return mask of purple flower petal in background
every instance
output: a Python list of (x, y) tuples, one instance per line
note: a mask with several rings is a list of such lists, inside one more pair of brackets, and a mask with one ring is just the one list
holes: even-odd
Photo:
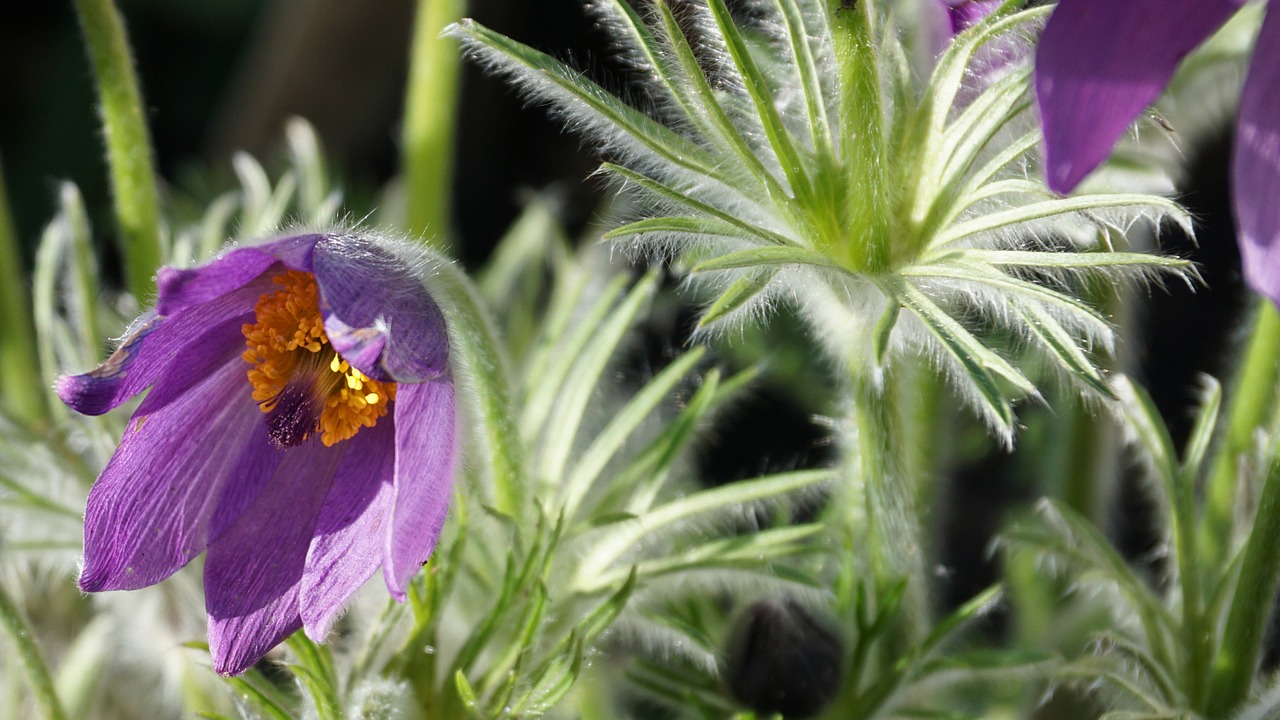
[[(1245, 0), (1061, 0), (1042, 33), (1036, 60), (1036, 89), (1045, 139), (1045, 162), (1048, 185), (1057, 192), (1069, 192), (1107, 157), (1121, 134), (1164, 90), (1182, 58), (1211, 35), (1243, 5)], [(1280, 92), (1280, 12), (1271, 4), (1267, 8), (1244, 85), (1239, 112), (1232, 171), (1233, 204), (1245, 277), (1254, 289), (1280, 305)]]
[(215, 670), (228, 675), (243, 672), (289, 634), (304, 627), (315, 640), (327, 634), (350, 596), (381, 566), (390, 594), (403, 601), (407, 582), (432, 552), (445, 518), (457, 456), (455, 406), (444, 317), (402, 249), (368, 236), (309, 234), (234, 250), (201, 268), (160, 270), (157, 309), (140, 320), (117, 351), (93, 372), (59, 379), (58, 395), (76, 411), (98, 415), (151, 388), (130, 421), (120, 445), (90, 493), (86, 515), (84, 568), (79, 583), (85, 591), (133, 589), (160, 582), (203, 551), (210, 643)]
[(923, 42), (923, 49), (931, 60), (939, 56), (959, 33), (978, 23), (1002, 4), (1002, 0), (929, 0), (921, 6), (919, 26)]
[(939, 0), (947, 11), (951, 34), (955, 35), (972, 26), (994, 11), (1002, 4), (1003, 0)]
[(1045, 164), (1049, 187), (1059, 192), (1069, 192), (1109, 155), (1120, 136), (1139, 114), (1159, 97), (1182, 58), (1207, 38), (1239, 8), (1239, 0), (1061, 0), (1041, 35), (1036, 56), (1035, 85), (1045, 137)]
[(1239, 112), (1232, 176), (1235, 215), (1245, 276), (1254, 289), (1280, 305), (1280, 12), (1269, 11), (1265, 17), (1247, 75)]

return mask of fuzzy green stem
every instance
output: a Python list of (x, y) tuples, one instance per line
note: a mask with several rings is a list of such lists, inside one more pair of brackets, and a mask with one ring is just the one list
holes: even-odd
[(34, 691), (36, 700), (45, 718), (49, 720), (64, 720), (66, 716), (56, 695), (51, 677), (41, 655), (39, 648), (17, 607), (0, 586), (0, 624), (10, 636), (17, 650), (19, 658), (28, 675), (28, 679)]
[(25, 272), (8, 202), (3, 172), (0, 168), (0, 366), (6, 369), (0, 376), (0, 395), (3, 399), (5, 409), (21, 421), (31, 424), (47, 417), (45, 397), (38, 382), (32, 380), (39, 377), (39, 370), (35, 337)]
[(867, 2), (849, 3), (845, 0), (828, 0), (836, 57), (840, 70), (840, 94), (839, 139), (845, 176), (845, 206), (847, 214), (842, 226), (853, 236), (839, 238), (845, 247), (838, 248), (851, 269), (874, 274), (888, 269), (892, 261), (889, 222), (892, 217), (886, 163), (887, 147), (880, 65), (876, 43), (877, 3)]
[(1266, 629), (1280, 574), (1280, 544), (1275, 539), (1280, 536), (1280, 456), (1273, 459), (1244, 552), (1239, 578), (1233, 595), (1221, 644), (1212, 665), (1205, 716), (1212, 719), (1229, 717), (1236, 707), (1248, 696), (1255, 674), (1261, 647), (1266, 638)]
[(1060, 427), (1067, 427), (1060, 451), (1061, 493), (1066, 504), (1099, 527), (1106, 527), (1106, 501), (1105, 484), (1099, 481), (1115, 448), (1114, 444), (1115, 428), (1107, 418), (1097, 416), (1073, 398), (1063, 398), (1063, 402), (1056, 406), (1065, 417), (1060, 419)]
[(451, 181), (460, 59), (456, 40), (439, 36), (444, 27), (462, 18), (465, 0), (419, 0), (410, 67), (402, 142), (407, 206), (407, 230), (422, 235), (438, 248), (446, 248), (450, 240)]
[(527, 480), (524, 475), (523, 449), (515, 423), (509, 371), (510, 362), (497, 338), (496, 330), (474, 285), (462, 270), (451, 263), (441, 261), (432, 282), (431, 292), (439, 301), (448, 321), (451, 351), (456, 359), (455, 368), (463, 368), (470, 377), (461, 385), (460, 406), (469, 406), (477, 431), (473, 439), (477, 458), (483, 458), (489, 471), (493, 493), (492, 502), (497, 510), (514, 518), (522, 517), (526, 509), (525, 503)]
[(1203, 611), (1205, 602), (1201, 567), (1196, 556), (1198, 530), (1195, 512), (1195, 478), (1180, 472), (1170, 493), (1175, 523), (1174, 534), (1182, 596), (1182, 642), (1185, 652), (1183, 689), (1192, 707), (1198, 707), (1205, 699), (1208, 687), (1209, 667), (1212, 661), (1213, 650)]
[[(898, 636), (902, 651), (920, 638), (927, 625), (927, 616), (920, 527), (913, 508), (914, 487), (906, 472), (900, 440), (907, 437), (896, 401), (896, 378), (886, 371), (878, 381), (870, 367), (858, 367), (851, 372), (850, 401), (852, 440), (846, 449), (848, 476), (855, 495), (848, 500), (861, 503), (864, 547), (877, 593), (884, 592), (903, 578), (907, 578), (907, 587), (902, 602), (903, 611), (900, 616), (906, 625)], [(846, 511), (846, 517), (857, 518)]]
[(1200, 557), (1205, 567), (1213, 567), (1227, 554), (1233, 539), (1241, 459), (1252, 451), (1256, 432), (1270, 414), (1276, 398), (1276, 389), (1280, 379), (1280, 314), (1272, 303), (1262, 297), (1257, 299), (1258, 306), (1244, 356), (1238, 369), (1236, 386), (1232, 389), (1226, 433), (1216, 457), (1205, 490), (1205, 508), (1200, 539)]
[(148, 298), (154, 294), (154, 273), (163, 261), (156, 181), (154, 173), (152, 148), (148, 134), (139, 87), (122, 18), (111, 0), (75, 0), (98, 86), (101, 114), (113, 189), (115, 213), (121, 235), (120, 240), (127, 286), (138, 299)]

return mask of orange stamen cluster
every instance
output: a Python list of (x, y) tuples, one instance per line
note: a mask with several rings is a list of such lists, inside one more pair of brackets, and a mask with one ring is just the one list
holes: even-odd
[(255, 323), (242, 326), (247, 348), (242, 357), (251, 366), (247, 374), (254, 398), (265, 414), (273, 411), (287, 386), (301, 382), (312, 396), (317, 413), (313, 423), (302, 430), (299, 442), (318, 430), (326, 447), (353, 437), (362, 427), (373, 427), (379, 418), (385, 415), (395, 395), (395, 383), (372, 380), (342, 359), (331, 347), (324, 331), (319, 306), (318, 290), (313, 274), (299, 271), (286, 271), (272, 279), (283, 289), (263, 294), (255, 306)]

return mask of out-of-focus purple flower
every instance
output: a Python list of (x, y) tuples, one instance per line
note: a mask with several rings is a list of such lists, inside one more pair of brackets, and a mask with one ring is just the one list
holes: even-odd
[(948, 16), (951, 34), (955, 35), (980, 21), (1000, 6), (1003, 0), (937, 0), (945, 9)]
[[(1238, 0), (1061, 0), (1047, 23), (1037, 51), (1035, 84), (1045, 136), (1045, 165), (1050, 188), (1067, 193), (1106, 158), (1123, 132), (1163, 91), (1183, 57), (1209, 37), (1245, 3)], [(1280, 12), (1268, 7), (1247, 74), (1238, 116), (1232, 175), (1234, 208), (1245, 274), (1251, 285), (1274, 302), (1280, 302), (1280, 91)]]
[(921, 7), (920, 26), (925, 43), (924, 48), (931, 59), (942, 53), (956, 35), (980, 21), (1000, 6), (1002, 0), (926, 0)]
[(71, 408), (89, 415), (104, 413), (149, 388), (114, 454), (89, 494), (85, 523), (85, 559), (78, 585), (85, 591), (136, 589), (162, 581), (204, 551), (209, 638), (215, 669), (224, 675), (241, 673), (299, 627), (317, 641), (325, 636), (352, 594), (381, 566), (389, 593), (403, 601), (408, 582), (432, 552), (445, 518), (456, 461), (455, 404), (444, 317), (401, 248), (371, 237), (352, 234), (306, 234), (234, 250), (205, 266), (188, 270), (164, 268), (158, 273), (159, 300), (154, 310), (140, 318), (119, 349), (93, 372), (59, 379), (57, 393)]

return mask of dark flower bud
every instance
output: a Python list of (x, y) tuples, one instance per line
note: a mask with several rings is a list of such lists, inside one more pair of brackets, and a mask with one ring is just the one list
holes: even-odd
[(803, 719), (817, 715), (833, 700), (839, 689), (843, 671), (845, 644), (835, 623), (815, 608), (809, 607), (790, 596), (758, 600), (748, 607), (735, 622), (727, 644), (724, 678), (733, 697), (763, 718), (778, 712), (787, 718)]

